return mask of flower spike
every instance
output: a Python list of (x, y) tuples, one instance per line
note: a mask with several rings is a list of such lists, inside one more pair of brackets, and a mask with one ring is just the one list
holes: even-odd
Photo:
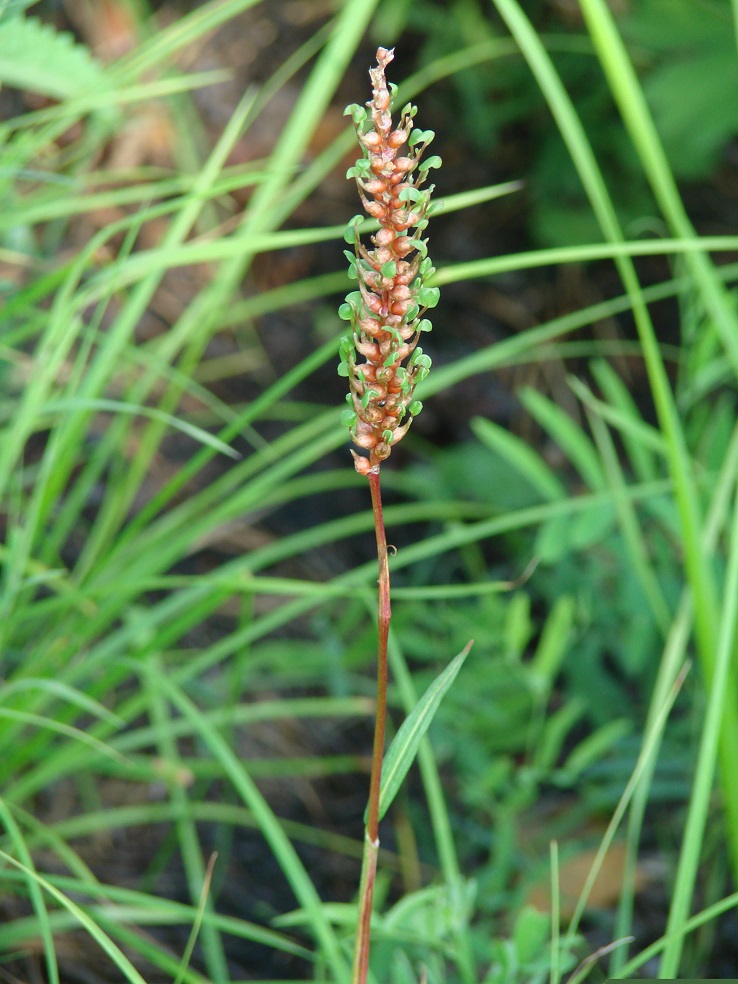
[(372, 98), (364, 107), (352, 104), (344, 113), (352, 117), (363, 155), (346, 174), (355, 179), (361, 203), (368, 216), (379, 223), (379, 230), (370, 237), (373, 248), (367, 249), (358, 235), (363, 216), (355, 216), (347, 226), (346, 239), (355, 251), (349, 254), (349, 275), (357, 281), (358, 289), (348, 295), (338, 314), (350, 323), (352, 332), (341, 340), (339, 374), (349, 379), (348, 407), (342, 416), (354, 444), (369, 455), (352, 452), (356, 469), (361, 474), (378, 471), (380, 463), (390, 455), (392, 448), (404, 435), (423, 404), (413, 398), (416, 384), (428, 374), (431, 362), (418, 345), (421, 332), (430, 330), (432, 324), (423, 314), (438, 303), (439, 289), (425, 286), (427, 279), (435, 272), (427, 253), (427, 241), (420, 238), (429, 221), (433, 185), (421, 188), (431, 168), (441, 166), (440, 157), (429, 158), (421, 165), (422, 154), (433, 139), (434, 131), (413, 129), (416, 108), (409, 104), (403, 108), (397, 128), (393, 128), (391, 109), (395, 87), (386, 83), (385, 70), (394, 57), (393, 50), (378, 48), (376, 68), (371, 68)]

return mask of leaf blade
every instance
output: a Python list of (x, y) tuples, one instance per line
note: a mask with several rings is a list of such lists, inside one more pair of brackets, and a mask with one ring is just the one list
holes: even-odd
[(380, 790), (379, 820), (385, 815), (416, 756), (421, 741), (426, 733), (442, 699), (454, 681), (473, 644), (473, 639), (464, 648), (435, 679), (406, 718), (395, 736), (387, 752), (385, 759)]

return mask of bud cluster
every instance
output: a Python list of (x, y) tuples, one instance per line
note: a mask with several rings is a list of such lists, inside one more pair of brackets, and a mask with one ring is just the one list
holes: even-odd
[[(427, 253), (427, 241), (419, 238), (428, 223), (433, 186), (420, 190), (430, 168), (441, 166), (440, 157), (420, 159), (435, 133), (412, 128), (416, 108), (409, 104), (403, 108), (398, 128), (393, 128), (390, 103), (397, 87), (386, 84), (385, 68), (393, 58), (393, 50), (377, 49), (377, 67), (370, 70), (373, 95), (366, 108), (354, 104), (345, 111), (352, 116), (363, 155), (346, 175), (355, 178), (364, 211), (379, 223), (379, 230), (371, 238), (374, 249), (367, 249), (360, 240), (358, 228), (363, 216), (355, 216), (348, 225), (346, 239), (355, 252), (344, 251), (350, 265), (349, 276), (358, 281), (358, 290), (348, 295), (338, 314), (351, 325), (352, 333), (341, 340), (339, 374), (349, 378), (350, 390), (342, 420), (348, 425), (352, 442), (369, 453), (367, 457), (351, 451), (359, 474), (375, 471), (406, 432), (412, 420), (423, 407), (414, 397), (415, 385), (429, 373), (430, 359), (417, 344), (421, 333), (431, 329), (431, 322), (422, 315), (438, 303), (439, 289), (424, 285), (434, 271)], [(406, 157), (399, 153), (407, 145)]]

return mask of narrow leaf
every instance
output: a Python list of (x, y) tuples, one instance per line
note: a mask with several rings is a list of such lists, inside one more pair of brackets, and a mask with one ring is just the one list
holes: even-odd
[(241, 455), (219, 439), (201, 428), (155, 408), (103, 398), (98, 399), (76, 397), (56, 400), (44, 405), (41, 412), (45, 414), (55, 414), (69, 411), (90, 410), (140, 416), (162, 422), (223, 454), (236, 460), (240, 460)]
[(444, 671), (434, 680), (400, 727), (388, 750), (383, 768), (379, 807), (379, 820), (385, 815), (416, 756), (421, 740), (425, 735), (442, 699), (455, 679), (473, 644), (473, 639), (450, 663)]

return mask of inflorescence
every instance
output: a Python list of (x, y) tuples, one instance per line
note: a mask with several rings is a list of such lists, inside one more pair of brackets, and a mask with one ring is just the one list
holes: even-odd
[[(352, 333), (341, 340), (339, 374), (349, 378), (348, 407), (342, 416), (354, 444), (368, 452), (368, 457), (352, 451), (357, 471), (362, 475), (378, 469), (423, 407), (414, 397), (415, 386), (429, 373), (431, 361), (418, 345), (421, 333), (432, 329), (424, 313), (438, 303), (439, 289), (424, 285), (435, 269), (427, 255), (427, 240), (420, 238), (433, 208), (430, 200), (434, 185), (420, 190), (430, 168), (439, 167), (442, 161), (436, 156), (421, 160), (435, 133), (412, 128), (417, 108), (409, 104), (403, 108), (398, 128), (393, 129), (391, 102), (397, 87), (385, 81), (385, 68), (393, 58), (393, 50), (377, 49), (377, 67), (370, 70), (373, 98), (365, 106), (350, 105), (344, 113), (352, 116), (358, 139), (365, 153), (346, 174), (355, 179), (365, 212), (379, 223), (379, 230), (370, 237), (374, 249), (365, 248), (358, 233), (363, 217), (357, 214), (348, 225), (345, 240), (354, 247), (354, 252), (345, 251), (350, 266), (349, 277), (357, 280), (359, 289), (348, 295), (338, 314), (352, 326)], [(407, 157), (399, 154), (407, 144)]]

